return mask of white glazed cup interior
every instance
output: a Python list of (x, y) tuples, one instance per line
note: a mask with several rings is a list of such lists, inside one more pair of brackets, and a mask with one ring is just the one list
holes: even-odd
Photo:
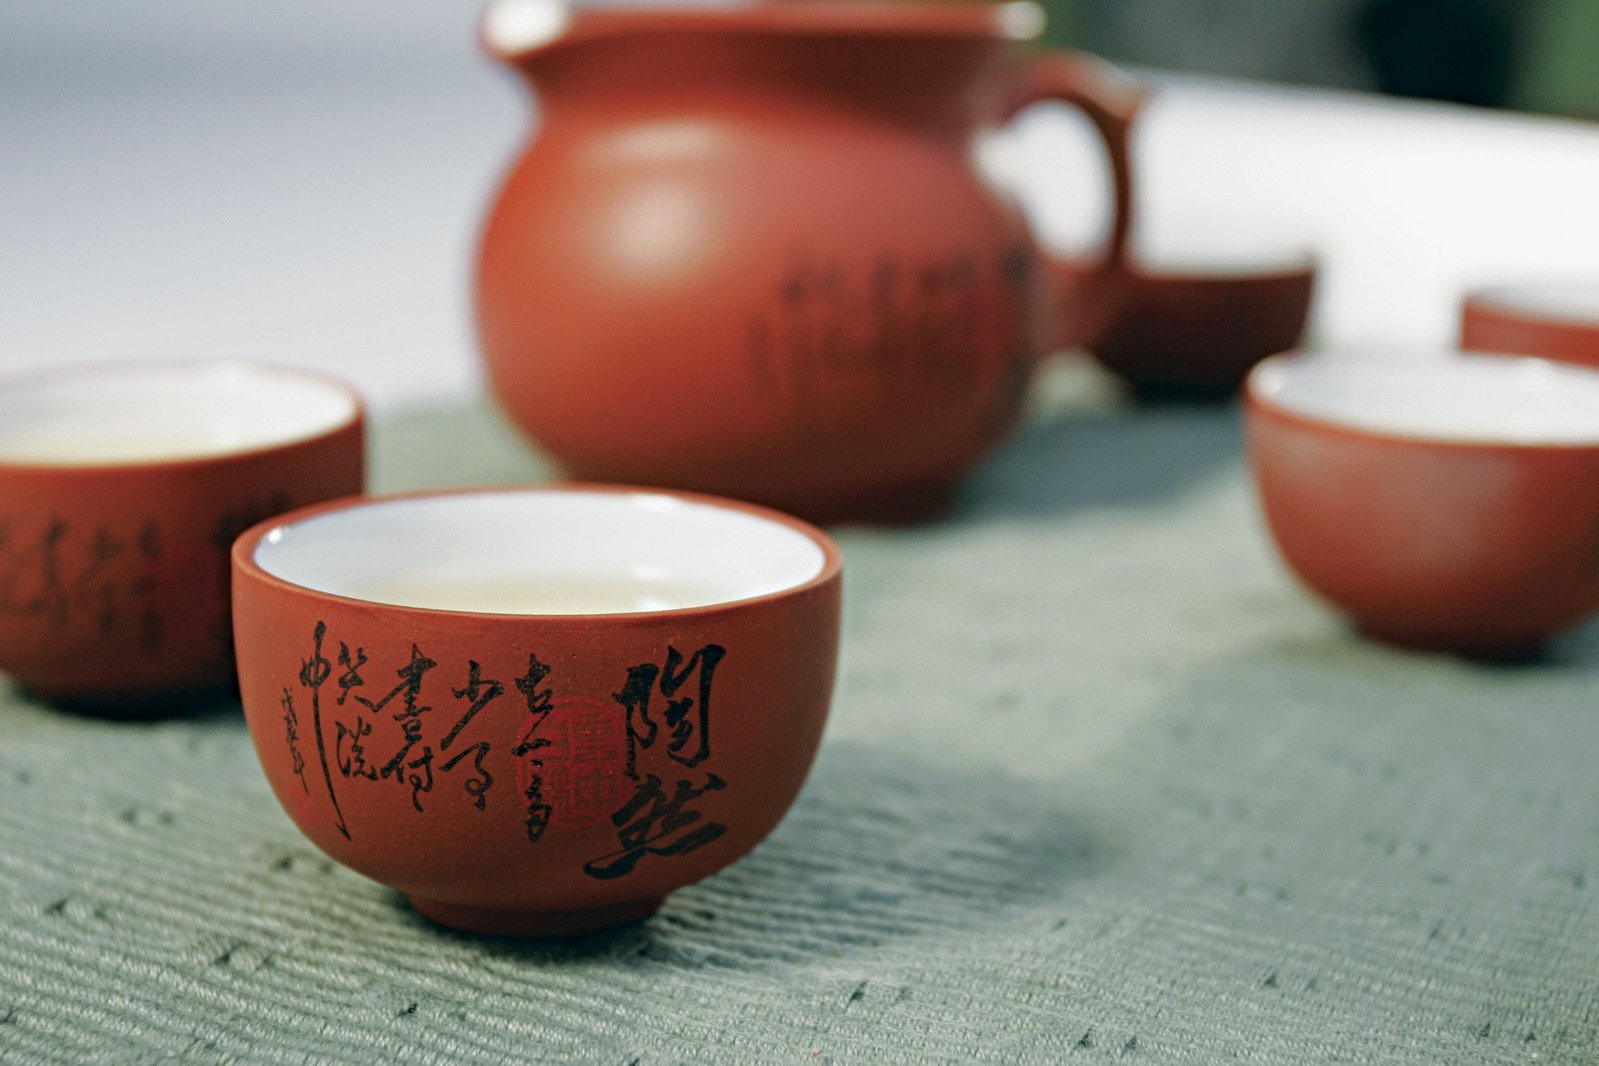
[(828, 564), (821, 533), (765, 513), (689, 497), (635, 490), (531, 489), (486, 491), (368, 500), (284, 523), (268, 531), (255, 547), (254, 561), (264, 572), (296, 585), (343, 597), (401, 606), (493, 614), (538, 615), (612, 614), (687, 609), (756, 598), (802, 585), (818, 577)]
[(1325, 423), (1392, 436), (1446, 442), (1534, 445), (1599, 446), (1599, 371), (1525, 356), (1451, 352), (1405, 353), (1315, 352), (1272, 357), (1258, 365), (1249, 377), (1249, 394), (1259, 403)]
[(351, 423), (358, 415), (359, 403), (353, 392), (332, 379), (290, 369), (233, 360), (197, 359), (91, 366), (11, 377), (0, 384), (0, 463), (55, 466), (115, 465), (184, 460), (253, 451), (313, 438)]
[(1557, 284), (1495, 287), (1478, 290), (1470, 295), (1469, 300), (1480, 307), (1515, 314), (1521, 317), (1571, 323), (1599, 328), (1599, 283), (1589, 284)]

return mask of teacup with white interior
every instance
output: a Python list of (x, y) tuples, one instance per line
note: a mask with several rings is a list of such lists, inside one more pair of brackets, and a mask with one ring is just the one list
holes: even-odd
[[(1256, 361), (1299, 345), (1307, 327), (1317, 276), (1316, 258), (1310, 246), (1283, 227), (1263, 229), (1257, 224), (1211, 222), (1174, 228), (1146, 228), (1135, 234), (1130, 253), (1109, 285), (1119, 308), (1097, 336), (1082, 339), (1098, 360), (1128, 382), (1140, 394), (1153, 397), (1224, 397), (1233, 394)], [(1064, 269), (1083, 271), (1085, 280), (1091, 265), (1082, 262)]]
[(840, 559), (827, 535), (787, 515), (714, 497), (621, 487), (562, 486), (475, 490), (338, 502), (297, 511), (249, 531), (235, 545), (235, 630), (245, 715), (267, 777), (286, 810), (311, 840), (336, 860), (401, 892), (427, 917), (461, 929), (532, 935), (570, 935), (646, 917), (669, 891), (709, 875), (749, 851), (776, 825), (799, 791), (819, 743), (833, 684), (839, 631)]
[(192, 693), (224, 687), (233, 676), (228, 597), (228, 550), (235, 535), (263, 518), (305, 504), (362, 490), (364, 409), (349, 385), (318, 373), (237, 360), (189, 359), (81, 366), (13, 375), (0, 380), (0, 669), (43, 697), (92, 709), (165, 708)]
[(1586, 284), (1575, 282), (1502, 286), (1479, 289), (1467, 294), (1462, 311), (1462, 348), (1474, 350), (1517, 352), (1599, 368), (1599, 279)]
[(1306, 353), (1272, 357), (1252, 371), (1247, 386), (1248, 450), (1267, 521), (1285, 559), (1307, 585), (1343, 609), (1365, 632), (1391, 642), (1494, 657), (1526, 655), (1599, 607), (1599, 372), (1525, 356), (1443, 352)]

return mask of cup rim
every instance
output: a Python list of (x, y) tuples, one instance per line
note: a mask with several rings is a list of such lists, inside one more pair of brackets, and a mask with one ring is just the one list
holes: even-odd
[(241, 461), (329, 439), (353, 428), (364, 427), (367, 417), (367, 406), (359, 390), (346, 379), (319, 369), (265, 360), (232, 356), (170, 356), (113, 360), (100, 360), (50, 367), (39, 367), (0, 375), (0, 391), (17, 386), (32, 386), (104, 372), (127, 370), (157, 370), (165, 368), (209, 368), (229, 365), (316, 382), (341, 394), (350, 404), (348, 416), (307, 434), (251, 446), (161, 458), (136, 459), (124, 461), (54, 462), (8, 459), (0, 453), (0, 470), (15, 472), (27, 471), (66, 476), (120, 474), (200, 468)]
[[(1207, 265), (1200, 257), (1179, 261), (1180, 257), (1170, 256), (1154, 261), (1140, 252), (1135, 243), (1128, 250), (1120, 265), (1121, 272), (1135, 280), (1163, 283), (1221, 285), (1258, 284), (1317, 278), (1322, 270), (1322, 257), (1314, 245), (1309, 242), (1284, 246), (1281, 251), (1262, 255), (1249, 262), (1238, 256), (1238, 265), (1230, 265), (1224, 256)], [(1051, 255), (1051, 259), (1082, 269), (1097, 269), (1100, 264), (1087, 250), (1081, 250), (1063, 256)]]
[[(1466, 293), (1462, 306), (1477, 313), (1486, 313), (1527, 323), (1599, 332), (1599, 281), (1586, 283), (1575, 280), (1497, 284), (1476, 287)], [(1525, 297), (1565, 291), (1581, 291), (1595, 296), (1595, 308), (1587, 314), (1568, 309), (1534, 306), (1521, 300)]]
[[(1377, 364), (1384, 360), (1374, 354), (1351, 351), (1341, 356), (1334, 350), (1300, 348), (1270, 356), (1256, 364), (1245, 378), (1244, 395), (1246, 409), (1296, 426), (1353, 440), (1377, 441), (1388, 444), (1462, 451), (1490, 449), (1570, 454), (1599, 450), (1599, 428), (1590, 439), (1566, 441), (1553, 440), (1539, 441), (1518, 440), (1508, 436), (1450, 436), (1369, 426), (1301, 410), (1279, 402), (1264, 393), (1263, 381), (1282, 366), (1303, 361), (1330, 359)], [(1571, 372), (1591, 376), (1599, 385), (1599, 370), (1520, 353), (1438, 349), (1448, 362), (1461, 360), (1548, 366), (1557, 373)]]
[(1280, 263), (1259, 267), (1231, 267), (1225, 266), (1207, 267), (1197, 264), (1186, 264), (1179, 267), (1151, 266), (1140, 259), (1128, 260), (1131, 272), (1148, 279), (1161, 281), (1246, 284), (1316, 276), (1319, 268), (1315, 253), (1307, 250), (1291, 260), (1286, 255)]
[(1198, 236), (1181, 239), (1166, 238), (1163, 244), (1134, 235), (1129, 243), (1124, 262), (1129, 273), (1152, 280), (1187, 282), (1260, 282), (1318, 274), (1322, 266), (1322, 253), (1318, 241), (1307, 236), (1296, 236), (1246, 245), (1240, 250), (1218, 246), (1214, 240), (1206, 240), (1207, 229)]
[[(599, 621), (613, 622), (707, 616), (759, 606), (803, 595), (839, 579), (842, 568), (842, 553), (834, 539), (819, 527), (782, 511), (726, 497), (668, 488), (622, 484), (565, 481), (538, 485), (476, 485), (385, 494), (348, 496), (305, 506), (265, 520), (238, 535), (230, 551), (233, 571), (272, 589), (327, 604), (390, 611), (408, 615), (469, 620), (476, 624), (520, 624), (533, 620), (555, 624), (579, 625)], [(492, 494), (609, 495), (645, 495), (671, 498), (686, 503), (737, 512), (776, 524), (805, 537), (823, 553), (819, 571), (803, 581), (757, 595), (695, 606), (635, 611), (572, 613), (520, 613), (477, 611), (398, 604), (335, 593), (294, 582), (265, 570), (255, 559), (256, 548), (275, 529), (326, 514), (403, 501)]]
[(1191, 265), (1176, 268), (1148, 266), (1143, 260), (1132, 258), (1127, 259), (1127, 272), (1141, 280), (1163, 283), (1190, 284), (1239, 285), (1271, 283), (1317, 277), (1318, 264), (1314, 254), (1307, 251), (1302, 259), (1262, 268), (1238, 268), (1220, 267), (1212, 269)]

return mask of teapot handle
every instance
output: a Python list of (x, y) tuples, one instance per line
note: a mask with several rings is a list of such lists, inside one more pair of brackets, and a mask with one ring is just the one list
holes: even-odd
[(1131, 136), (1134, 122), (1147, 94), (1144, 87), (1101, 60), (1079, 53), (1051, 49), (1031, 57), (1001, 98), (999, 115), (1005, 123), (1036, 102), (1058, 101), (1072, 105), (1084, 113), (1105, 145), (1113, 181), (1114, 211), (1106, 247), (1096, 267), (1085, 270), (1081, 265), (1051, 257), (1044, 259), (1052, 312), (1046, 339), (1048, 350), (1092, 346), (1113, 323), (1122, 299), (1120, 283), (1133, 224), (1134, 194), (1131, 161)]

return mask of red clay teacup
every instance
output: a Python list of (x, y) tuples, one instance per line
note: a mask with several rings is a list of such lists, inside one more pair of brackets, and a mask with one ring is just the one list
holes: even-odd
[(1599, 368), (1599, 282), (1590, 285), (1566, 284), (1511, 286), (1479, 289), (1467, 295), (1462, 312), (1462, 347), (1470, 350), (1516, 352)]
[(191, 359), (85, 366), (13, 376), (0, 381), (0, 669), (47, 700), (101, 712), (168, 708), (187, 696), (225, 687), (233, 676), (228, 597), (228, 550), (235, 535), (269, 515), (362, 489), (364, 410), (353, 389), (321, 374), (234, 360)]
[(1220, 231), (1159, 246), (1135, 243), (1133, 255), (1120, 270), (1121, 309), (1109, 327), (1090, 346), (1100, 363), (1126, 380), (1138, 394), (1153, 398), (1223, 398), (1236, 392), (1251, 367), (1265, 357), (1294, 348), (1304, 336), (1314, 291), (1317, 269), (1313, 253), (1301, 246), (1253, 240), (1251, 234)]
[(547, 936), (574, 935), (644, 918), (675, 888), (702, 879), (744, 855), (769, 833), (795, 800), (817, 750), (833, 687), (840, 621), (840, 557), (827, 535), (783, 514), (717, 498), (652, 490), (574, 486), (478, 490), (341, 502), (302, 510), (250, 530), (234, 547), (236, 639), (246, 719), (267, 777), (283, 806), (305, 834), (332, 858), (406, 895), (416, 910), (441, 924), (470, 931)]
[(1391, 643), (1491, 657), (1522, 657), (1599, 608), (1599, 372), (1526, 357), (1451, 352), (1404, 358), (1391, 355), (1299, 354), (1268, 358), (1251, 373), (1247, 387), (1248, 450), (1268, 524), (1285, 559), (1309, 587), (1344, 610), (1368, 634)]

